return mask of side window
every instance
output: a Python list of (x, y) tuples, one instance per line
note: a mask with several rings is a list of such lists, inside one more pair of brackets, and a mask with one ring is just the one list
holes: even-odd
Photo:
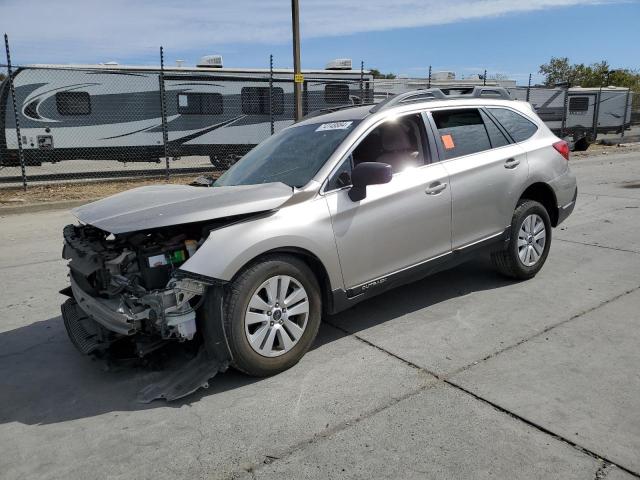
[(486, 129), (490, 139), (491, 147), (496, 148), (507, 145), (510, 143), (508, 139), (495, 123), (486, 113), (481, 110), (480, 112), (485, 124)]
[[(269, 87), (243, 87), (241, 90), (241, 97), (242, 113), (247, 114), (269, 114), (269, 99), (270, 91)], [(279, 115), (284, 113), (284, 92), (282, 88), (278, 87), (273, 87), (272, 92), (272, 110), (274, 115)]]
[(511, 110), (503, 108), (488, 108), (489, 112), (494, 116), (505, 129), (513, 139), (516, 142), (521, 142), (531, 137), (537, 130), (537, 126), (523, 116)]
[(389, 121), (377, 127), (363, 139), (353, 152), (353, 166), (365, 162), (378, 162), (390, 164), (394, 173), (413, 167), (418, 167), (427, 163), (426, 156), (424, 124), (420, 114), (412, 114)]
[(438, 136), (443, 148), (445, 160), (491, 149), (488, 133), (478, 109), (457, 109), (455, 110), (436, 111), (431, 114), (438, 130)]
[(86, 92), (73, 91), (71, 92), (59, 92), (55, 94), (57, 111), (61, 115), (89, 115), (91, 112), (90, 94)]
[(218, 93), (182, 93), (177, 96), (178, 102), (178, 113), (183, 114), (193, 114), (212, 115), (223, 114), (223, 104), (222, 95)]
[(588, 111), (589, 107), (589, 98), (585, 96), (580, 97), (574, 96), (569, 97), (569, 113), (576, 113), (583, 114)]
[(340, 189), (351, 185), (351, 175), (353, 158), (351, 154), (348, 157), (344, 159), (342, 163), (334, 173), (328, 182), (325, 189), (327, 192), (330, 191)]
[(338, 105), (342, 105), (349, 104), (349, 86), (346, 84), (342, 84), (336, 83), (334, 84), (326, 84), (324, 91), (324, 99), (327, 104)]

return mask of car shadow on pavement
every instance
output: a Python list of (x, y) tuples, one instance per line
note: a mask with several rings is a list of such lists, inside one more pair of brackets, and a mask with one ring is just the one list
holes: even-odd
[[(157, 408), (179, 408), (220, 392), (246, 387), (262, 380), (244, 375), (232, 369), (213, 378), (208, 389), (202, 389), (181, 400), (172, 402), (157, 401), (147, 404), (137, 403), (136, 396), (142, 388), (163, 378), (168, 370), (143, 366), (124, 365), (106, 370), (103, 362), (93, 360), (78, 353), (68, 339), (60, 315), (6, 332), (0, 332), (0, 424), (15, 422), (31, 425), (55, 423), (99, 415), (110, 412), (142, 410)], [(408, 314), (471, 292), (498, 288), (513, 283), (495, 274), (485, 260), (478, 260), (393, 290), (371, 299), (337, 315), (330, 316), (321, 328), (313, 349), (320, 349), (327, 344), (345, 337), (344, 330), (353, 333), (394, 320)], [(183, 360), (172, 358), (168, 368), (179, 364)], [(302, 361), (297, 368), (305, 368)]]

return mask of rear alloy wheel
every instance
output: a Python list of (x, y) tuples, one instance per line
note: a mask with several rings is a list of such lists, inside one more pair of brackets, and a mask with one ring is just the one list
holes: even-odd
[(529, 279), (536, 275), (545, 263), (551, 243), (551, 222), (547, 211), (543, 205), (536, 201), (523, 199), (518, 204), (514, 212), (510, 229), (510, 235), (508, 243), (501, 250), (493, 252), (491, 256), (492, 263), (498, 271), (509, 277), (517, 279)]
[(230, 284), (225, 296), (224, 309), (224, 324), (234, 367), (253, 376), (268, 376), (284, 371), (297, 363), (311, 346), (319, 329), (322, 308), (319, 284), (312, 270), (300, 259), (292, 255), (274, 254), (265, 257), (242, 271)]
[(519, 258), (523, 265), (530, 267), (534, 266), (540, 259), (543, 253), (546, 242), (546, 228), (544, 222), (540, 216), (534, 213), (525, 218), (518, 233), (517, 245)]

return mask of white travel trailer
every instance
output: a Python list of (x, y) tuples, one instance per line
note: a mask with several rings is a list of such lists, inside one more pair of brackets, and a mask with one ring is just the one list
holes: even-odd
[[(556, 135), (562, 136), (572, 143), (575, 150), (586, 150), (590, 143), (594, 142), (599, 133), (619, 133), (630, 127), (632, 108), (632, 92), (627, 88), (610, 86), (602, 88), (591, 88), (573, 87), (568, 89), (562, 88), (530, 88), (528, 100), (540, 117)], [(527, 100), (527, 88), (523, 87), (507, 88), (512, 98), (518, 100)], [(565, 113), (565, 95), (567, 96)]]
[[(165, 155), (160, 88), (160, 72), (157, 67), (105, 65), (36, 65), (18, 68), (14, 73), (14, 84), (25, 162), (30, 165), (74, 159), (134, 161), (156, 161)], [(229, 159), (242, 155), (271, 134), (271, 124), (276, 132), (293, 123), (294, 114), (293, 89), (293, 69), (274, 69), (272, 80), (268, 69), (223, 68), (221, 56), (205, 56), (196, 68), (172, 67), (164, 69), (165, 113), (169, 156), (206, 155), (215, 163), (225, 164)], [(352, 69), (350, 59), (329, 62), (325, 70), (303, 70), (303, 113), (346, 104), (372, 101), (371, 74)], [(7, 80), (0, 86), (0, 165), (15, 165), (19, 163), (17, 138), (9, 85)]]

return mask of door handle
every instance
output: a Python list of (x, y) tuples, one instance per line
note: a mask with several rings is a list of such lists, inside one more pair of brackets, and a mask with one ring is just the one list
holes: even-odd
[(430, 195), (436, 195), (443, 191), (447, 186), (447, 183), (435, 182), (431, 184), (430, 184), (428, 188), (426, 188), (425, 193), (425, 194)]
[(512, 169), (519, 165), (521, 161), (515, 158), (510, 158), (506, 160), (504, 164), (504, 167), (508, 169)]

